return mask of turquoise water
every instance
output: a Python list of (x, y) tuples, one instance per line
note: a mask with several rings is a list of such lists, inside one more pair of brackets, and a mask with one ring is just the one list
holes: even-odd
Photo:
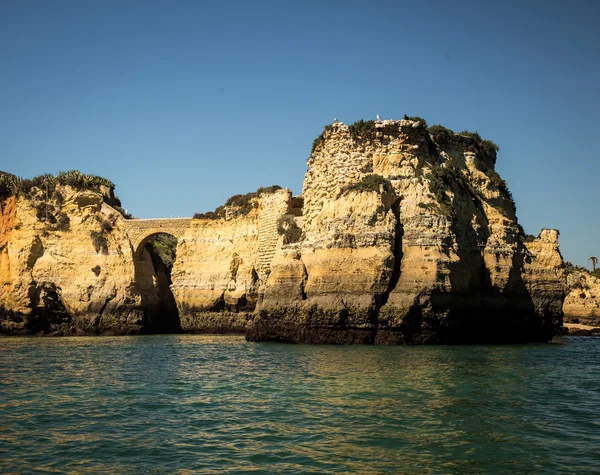
[(242, 337), (164, 335), (144, 337), (62, 338), (0, 338), (0, 473), (146, 474), (245, 473), (596, 473), (600, 472), (600, 339), (569, 338), (565, 344), (451, 347), (348, 347), (246, 343)]

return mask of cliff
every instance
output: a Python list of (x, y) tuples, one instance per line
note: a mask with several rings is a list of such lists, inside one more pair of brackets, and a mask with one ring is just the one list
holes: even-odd
[(583, 270), (577, 270), (567, 275), (567, 294), (564, 302), (563, 309), (565, 317), (565, 322), (572, 323), (579, 323), (596, 327), (600, 327), (600, 279)]
[(349, 343), (451, 343), (533, 341), (548, 341), (562, 324), (563, 274), (557, 231), (544, 230), (533, 242), (525, 243), (525, 237), (517, 221), (514, 204), (503, 180), (495, 173), (496, 147), (474, 134), (462, 135), (440, 128), (429, 130), (423, 120), (405, 120), (347, 125), (338, 123), (328, 126), (316, 142), (303, 186), (304, 207), (302, 221), (303, 241), (283, 246), (275, 257), (256, 316), (247, 334), (250, 340)]
[(276, 229), (278, 220), (288, 211), (291, 195), (290, 190), (280, 190), (272, 193), (266, 193), (253, 199), (250, 211), (242, 214), (234, 208), (229, 209), (229, 213), (218, 218), (194, 219), (182, 238), (177, 249), (177, 256), (172, 275), (172, 290), (176, 300), (183, 330), (188, 332), (213, 333), (245, 333), (248, 321), (252, 320), (258, 297), (259, 288), (270, 270), (270, 263), (280, 239)]
[[(248, 209), (228, 205), (219, 215), (212, 213), (209, 219), (167, 219), (147, 220), (125, 219), (110, 182), (95, 177), (101, 181), (84, 184), (79, 173), (76, 180), (46, 176), (24, 181), (6, 189), (0, 203), (0, 334), (44, 334), (48, 335), (129, 334), (170, 332), (213, 333), (244, 333), (255, 308), (260, 282), (266, 279), (272, 257), (279, 242), (277, 222), (288, 210), (292, 193), (277, 187), (256, 193), (245, 203)], [(163, 237), (158, 244), (153, 236)], [(164, 251), (173, 254), (165, 258)], [(64, 181), (74, 182), (73, 187)]]
[(48, 178), (49, 185), (30, 184), (18, 192), (0, 199), (0, 333), (11, 334), (135, 334), (143, 332), (156, 332), (173, 327), (157, 320), (162, 310), (146, 303), (148, 313), (144, 312), (139, 272), (146, 263), (152, 286), (159, 286), (162, 278), (164, 288), (164, 269), (154, 268), (151, 257), (147, 250), (142, 250), (138, 266), (134, 261), (131, 241), (121, 225), (124, 221), (120, 213), (108, 203), (118, 207), (110, 186), (73, 186), (60, 184), (53, 178)]
[[(218, 209), (186, 219), (126, 220), (110, 181), (73, 173), (15, 183), (15, 177), (0, 177), (0, 334), (127, 334), (164, 332), (245, 333), (248, 340), (318, 343), (368, 343), (389, 344), (548, 341), (562, 325), (565, 275), (556, 231), (544, 229), (537, 238), (526, 237), (516, 218), (515, 205), (507, 187), (495, 170), (497, 146), (473, 133), (456, 134), (440, 126), (428, 127), (421, 118), (396, 121), (358, 122), (350, 126), (335, 122), (316, 140), (305, 177), (302, 197), (292, 197), (290, 190), (271, 187), (232, 197)], [(170, 246), (166, 259), (154, 236), (172, 235), (160, 244)]]

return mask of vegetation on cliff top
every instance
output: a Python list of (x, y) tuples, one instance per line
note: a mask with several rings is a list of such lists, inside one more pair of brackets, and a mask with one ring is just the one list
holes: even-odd
[(595, 268), (591, 271), (585, 267), (572, 264), (570, 261), (565, 261), (564, 268), (567, 275), (571, 274), (575, 272), (579, 272), (586, 273), (597, 278), (600, 278), (600, 268)]
[(277, 185), (273, 185), (268, 187), (259, 187), (255, 192), (251, 192), (244, 194), (236, 194), (227, 199), (224, 205), (218, 207), (213, 211), (202, 213), (196, 213), (193, 215), (193, 219), (209, 219), (214, 220), (224, 218), (226, 214), (226, 208), (230, 207), (235, 209), (237, 215), (246, 215), (255, 207), (256, 199), (263, 195), (271, 194), (283, 188)]
[[(464, 130), (458, 134), (450, 129), (438, 124), (428, 127), (426, 120), (420, 117), (403, 115), (403, 120), (407, 120), (419, 122), (429, 131), (429, 135), (437, 141), (443, 140), (458, 135), (471, 139), (474, 146), (490, 157), (494, 157), (499, 150), (499, 146), (492, 141), (487, 139), (483, 139), (477, 131), (473, 132)], [(348, 126), (351, 137), (356, 142), (362, 144), (374, 141), (380, 132), (384, 136), (393, 136), (398, 134), (399, 130), (398, 124), (394, 122), (387, 123), (377, 122), (373, 120), (359, 120)], [(324, 142), (327, 135), (333, 131), (333, 125), (329, 124), (324, 126), (324, 128), (320, 135), (313, 142), (311, 152), (311, 156), (313, 156), (317, 148)]]
[(78, 189), (90, 189), (98, 191), (101, 186), (114, 190), (114, 183), (103, 177), (88, 174), (84, 174), (77, 170), (71, 170), (64, 172), (59, 172), (57, 175), (47, 174), (40, 175), (30, 179), (24, 179), (20, 177), (6, 173), (0, 173), (0, 195), (7, 195), (28, 194), (34, 188), (54, 190), (57, 185), (68, 186)]
[(491, 157), (495, 157), (496, 153), (501, 149), (497, 144), (492, 141), (487, 139), (483, 139), (477, 131), (473, 132), (463, 130), (459, 135), (468, 137), (472, 139), (478, 148), (479, 148), (487, 155)]
[[(36, 188), (46, 195), (44, 203), (39, 202), (35, 205), (38, 213), (38, 219), (43, 219), (39, 216), (47, 217), (48, 211), (53, 214), (55, 206), (48, 202), (50, 197), (54, 198), (59, 208), (62, 203), (62, 196), (57, 189), (58, 186), (69, 186), (77, 190), (90, 190), (101, 193), (101, 186), (109, 191), (108, 195), (102, 192), (104, 201), (118, 211), (126, 218), (133, 217), (122, 208), (119, 198), (113, 195), (115, 184), (104, 177), (83, 173), (77, 170), (61, 171), (57, 175), (47, 174), (40, 175), (30, 179), (26, 179), (4, 172), (0, 172), (0, 197), (15, 196), (23, 196), (29, 199), (35, 199), (33, 192)], [(52, 222), (51, 218), (47, 219)]]
[(342, 193), (355, 192), (369, 192), (374, 191), (379, 193), (381, 191), (381, 187), (383, 187), (385, 191), (392, 191), (393, 188), (390, 182), (385, 178), (379, 175), (375, 174), (369, 174), (362, 177), (362, 178), (359, 182), (347, 185), (342, 189)]
[(441, 125), (436, 124), (429, 127), (429, 134), (435, 139), (443, 139), (451, 137), (455, 135), (455, 132)]
[(426, 128), (427, 126), (427, 122), (424, 118), (416, 116), (408, 116), (405, 114), (404, 113), (403, 120), (407, 120), (417, 122), (421, 122)]

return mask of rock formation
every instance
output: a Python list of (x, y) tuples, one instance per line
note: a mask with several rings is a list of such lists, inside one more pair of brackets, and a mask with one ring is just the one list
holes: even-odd
[(567, 293), (563, 307), (565, 322), (572, 323), (578, 323), (591, 326), (600, 327), (600, 279), (583, 270), (577, 270), (567, 275)]
[(291, 192), (274, 187), (230, 198), (226, 206), (187, 221), (177, 233), (178, 243), (171, 273), (146, 242), (157, 231), (151, 222), (125, 221), (110, 186), (82, 186), (56, 185), (51, 195), (39, 185), (2, 198), (0, 224), (0, 333), (89, 334), (122, 334), (165, 331), (245, 333), (249, 340), (324, 343), (379, 343), (384, 344), (546, 341), (562, 326), (564, 267), (558, 247), (558, 231), (543, 230), (537, 239), (526, 238), (516, 219), (514, 203), (503, 180), (495, 173), (496, 147), (476, 134), (456, 134), (440, 126), (428, 128), (424, 121), (407, 119), (399, 121), (359, 122), (350, 126), (336, 121), (315, 142), (304, 183), (302, 197), (292, 197)]
[(160, 321), (165, 315), (163, 304), (156, 299), (153, 303), (143, 302), (143, 273), (148, 277), (152, 289), (146, 293), (158, 295), (160, 288), (165, 286), (165, 273), (146, 249), (142, 251), (136, 264), (129, 238), (122, 228), (123, 218), (113, 207), (117, 207), (111, 187), (76, 188), (53, 183), (49, 190), (35, 186), (27, 190), (0, 200), (0, 334), (135, 334), (143, 332), (169, 331), (178, 326)]
[(430, 133), (421, 119), (329, 126), (317, 141), (304, 182), (303, 242), (281, 247), (275, 257), (256, 316), (248, 331), (249, 340), (350, 343), (451, 343), (549, 340), (562, 323), (563, 280), (562, 259), (558, 249), (558, 231), (544, 230), (538, 238), (528, 243), (516, 219), (514, 203), (503, 181), (494, 170), (496, 155), (493, 145), (476, 136), (459, 135), (438, 127), (438, 134)]

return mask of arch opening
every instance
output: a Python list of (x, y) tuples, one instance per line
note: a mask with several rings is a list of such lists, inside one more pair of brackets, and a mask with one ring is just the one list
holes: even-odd
[(142, 325), (144, 333), (178, 333), (182, 332), (179, 314), (174, 296), (171, 290), (171, 272), (176, 259), (177, 237), (169, 233), (163, 232), (154, 232), (145, 237), (136, 248), (134, 254), (135, 278), (141, 297), (144, 317)]

